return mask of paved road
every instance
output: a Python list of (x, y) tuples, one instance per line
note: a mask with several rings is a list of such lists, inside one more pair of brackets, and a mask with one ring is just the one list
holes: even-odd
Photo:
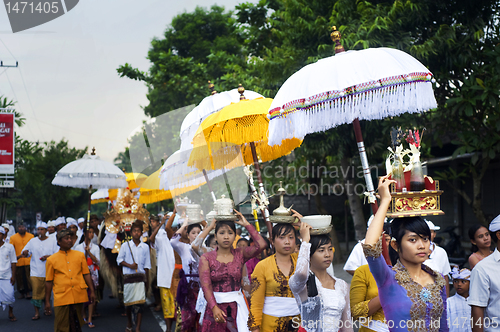
[[(0, 332), (50, 332), (54, 331), (54, 316), (47, 317), (42, 314), (41, 319), (34, 321), (30, 320), (34, 315), (34, 310), (29, 300), (22, 299), (16, 301), (14, 308), (14, 313), (18, 321), (16, 322), (10, 322), (8, 318), (8, 310), (2, 311), (0, 306)], [(105, 290), (105, 294), (103, 299), (99, 304), (99, 312), (102, 316), (94, 319), (95, 328), (91, 329), (86, 326), (83, 327), (83, 331), (98, 331), (117, 332), (125, 331), (127, 321), (126, 317), (122, 317), (123, 309), (117, 309), (118, 300), (108, 298), (109, 290)], [(154, 316), (149, 306), (145, 311), (141, 329), (144, 332), (158, 332), (165, 331), (160, 326), (157, 320)], [(16, 291), (16, 297), (19, 295)]]
[[(17, 323), (8, 321), (8, 312), (0, 310), (0, 332), (53, 332), (54, 316), (48, 317), (42, 315), (40, 320), (32, 321), (31, 319), (34, 315), (34, 310), (29, 300), (16, 300), (14, 308), (14, 314), (18, 319)], [(122, 317), (123, 309), (117, 309), (118, 300), (114, 299), (110, 299), (108, 296), (110, 292), (109, 289), (105, 289), (104, 299), (99, 303), (99, 310), (101, 317), (95, 318), (94, 323), (97, 328), (91, 329), (85, 326), (82, 331), (93, 331), (120, 332), (124, 331), (127, 323), (126, 317)], [(151, 308), (147, 307), (145, 311), (141, 330), (144, 332), (156, 332), (165, 331), (165, 327), (163, 322), (161, 313), (152, 312)], [(342, 270), (343, 264), (334, 265), (334, 275), (350, 283), (352, 277)], [(16, 291), (16, 298), (19, 294)]]

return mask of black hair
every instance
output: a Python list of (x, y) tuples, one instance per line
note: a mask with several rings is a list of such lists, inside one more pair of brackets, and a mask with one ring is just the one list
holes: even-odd
[(332, 243), (331, 238), (326, 234), (322, 234), (324, 235), (319, 235), (311, 236), (310, 239), (311, 246), (310, 253), (310, 257), (312, 257), (316, 250), (320, 247), (326, 244)]
[(233, 221), (229, 221), (223, 220), (225, 221), (218, 221), (216, 224), (215, 233), (217, 234), (219, 230), (222, 226), (228, 226), (236, 235), (236, 227), (234, 222)]
[(277, 223), (272, 229), (272, 240), (274, 241), (276, 237), (280, 236), (284, 236), (290, 233), (293, 233), (296, 238), (297, 236), (296, 231), (294, 227), (291, 224), (287, 223)]
[(250, 241), (244, 238), (240, 238), (237, 242), (237, 246), (240, 242), (246, 242), (248, 246), (250, 245), (249, 242)]
[(144, 222), (140, 220), (136, 220), (132, 225), (130, 231), (133, 232), (131, 231), (135, 228), (139, 228), (142, 233), (143, 231), (143, 226)]
[(189, 226), (188, 224), (187, 230), (187, 234), (188, 234), (195, 228), (199, 228), (201, 232), (202, 230), (202, 226), (199, 224), (190, 224)]
[(389, 223), (384, 223), (383, 226), (383, 231), (387, 234), (389, 235), (390, 234), (391, 224)]
[[(411, 232), (415, 233), (421, 237), (426, 237), (431, 238), (431, 232), (429, 227), (422, 217), (417, 216), (415, 217), (409, 217), (397, 218), (392, 221), (391, 226), (391, 230), (390, 234), (392, 238), (394, 238), (399, 247), (401, 246), (402, 239), (407, 232)], [(399, 258), (399, 253), (390, 246), (389, 247), (389, 255), (391, 260), (391, 264), (394, 266), (397, 262)]]
[(495, 243), (499, 242), (498, 241), (498, 240), (496, 233), (500, 231), (491, 232), (490, 230), (490, 235), (494, 242)]
[(84, 242), (85, 242), (85, 241), (87, 237), (87, 233), (90, 229), (91, 230), (94, 232), (94, 236), (96, 236), (95, 233), (94, 229), (90, 227), (88, 228), (87, 228), (85, 232), (81, 237), (79, 243), (80, 244)]
[[(312, 257), (316, 250), (320, 247), (327, 244), (332, 243), (332, 241), (329, 235), (324, 234), (320, 235), (311, 236), (310, 239), (311, 248), (310, 249), (310, 257)], [(318, 295), (318, 292), (316, 284), (315, 277), (314, 273), (311, 270), (309, 276), (307, 280), (307, 287), (308, 297), (314, 297)]]
[[(485, 227), (487, 229), (484, 225), (479, 224), (475, 224), (469, 228), (468, 233), (469, 237), (471, 241), (475, 241), (475, 234), (481, 227)], [(480, 249), (476, 246), (478, 245), (471, 244), (471, 252), (474, 253), (478, 251)]]
[(206, 238), (205, 243), (206, 247), (210, 247), (210, 244), (214, 238), (214, 235), (211, 234)]

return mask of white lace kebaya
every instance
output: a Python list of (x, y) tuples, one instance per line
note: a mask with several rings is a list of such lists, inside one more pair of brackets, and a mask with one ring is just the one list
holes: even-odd
[(301, 322), (296, 322), (297, 327), (300, 324), (308, 332), (353, 332), (350, 308), (349, 293), (349, 288), (347, 284), (344, 280), (336, 278), (329, 273), (329, 274), (335, 281), (335, 289), (329, 289), (322, 287), (321, 283), (318, 278), (315, 279), (318, 292), (318, 295), (314, 297), (308, 297), (307, 282), (310, 273), (309, 262), (311, 243), (302, 243), (297, 262), (297, 266), (295, 272), (289, 279), (289, 286), (293, 293), (298, 304), (301, 316)]

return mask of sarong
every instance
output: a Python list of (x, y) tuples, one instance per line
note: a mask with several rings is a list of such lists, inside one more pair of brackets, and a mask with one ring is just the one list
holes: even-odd
[(173, 319), (175, 315), (175, 301), (172, 293), (170, 289), (169, 288), (159, 287), (162, 306), (164, 318), (169, 319), (167, 318)]
[(54, 332), (82, 332), (81, 326), (85, 323), (82, 316), (82, 310), (83, 306), (82, 302), (77, 304), (61, 306), (55, 306), (54, 309), (55, 318), (54, 325)]
[(0, 305), (2, 306), (3, 310), (5, 310), (7, 306), (11, 306), (14, 304), (15, 300), (14, 291), (14, 287), (11, 283), (10, 279), (0, 279)]
[(140, 305), (146, 303), (146, 288), (144, 280), (145, 280), (145, 275), (141, 274), (135, 274), (131, 275), (124, 275), (124, 306)]
[(41, 277), (30, 277), (32, 286), (32, 299), (37, 300), (44, 300), (45, 298), (45, 278)]

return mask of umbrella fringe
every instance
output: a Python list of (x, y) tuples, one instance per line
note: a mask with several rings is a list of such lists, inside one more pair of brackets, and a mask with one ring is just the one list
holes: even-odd
[(275, 110), (270, 111), (271, 117), (269, 125), (269, 145), (273, 146), (279, 144), (286, 139), (298, 138), (303, 139), (307, 134), (324, 131), (342, 124), (350, 123), (357, 118), (361, 120), (370, 120), (381, 119), (392, 116), (397, 116), (404, 113), (419, 113), (437, 107), (432, 87), (431, 82), (413, 82), (409, 83), (387, 86), (330, 100), (326, 100), (310, 105), (299, 107), (277, 114)]

